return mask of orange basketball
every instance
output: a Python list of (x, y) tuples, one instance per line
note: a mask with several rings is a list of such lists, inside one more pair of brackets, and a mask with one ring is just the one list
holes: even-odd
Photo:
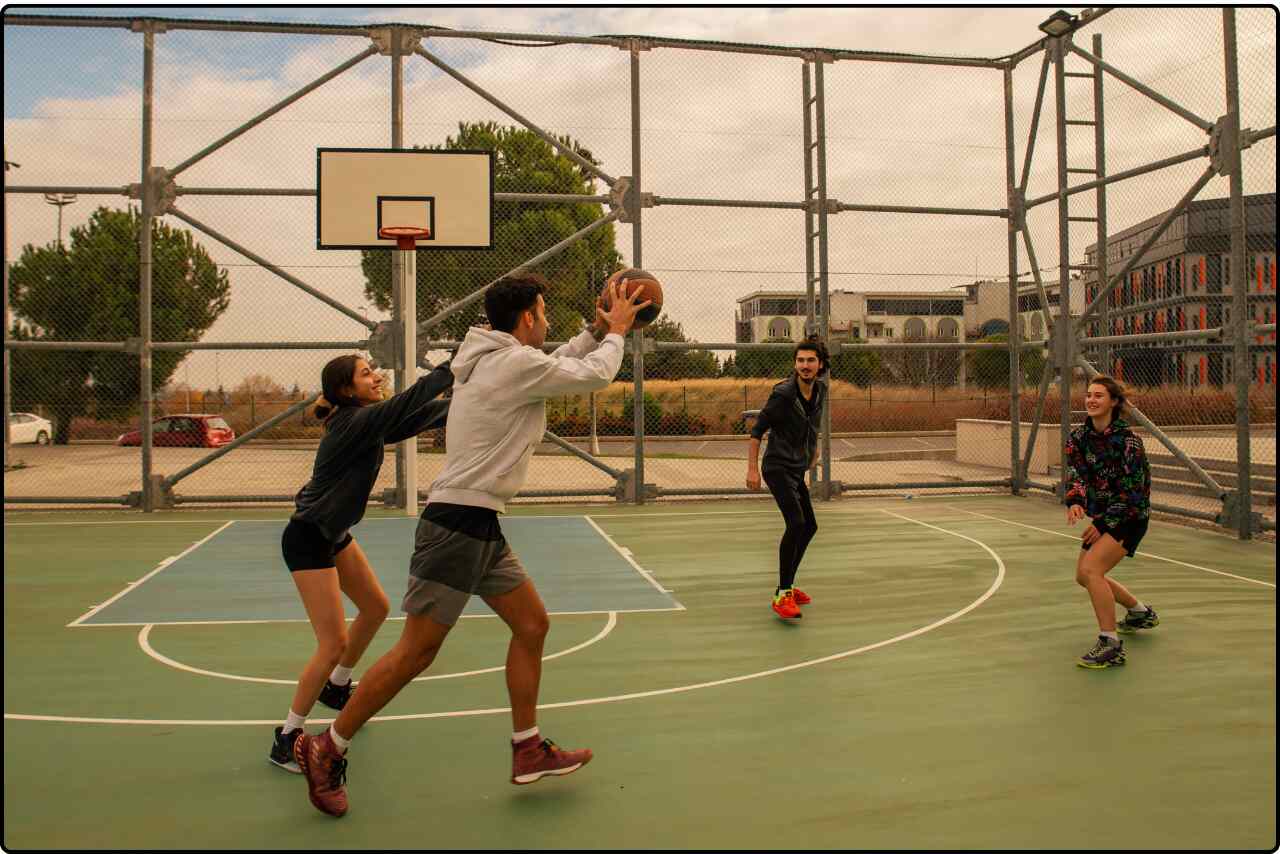
[(608, 287), (619, 280), (626, 279), (625, 291), (628, 296), (634, 295), (638, 290), (641, 294), (641, 301), (648, 300), (652, 303), (638, 313), (632, 328), (641, 329), (653, 322), (661, 312), (663, 299), (662, 285), (650, 272), (636, 268), (625, 268), (612, 274), (606, 282), (604, 300), (605, 311), (609, 310)]

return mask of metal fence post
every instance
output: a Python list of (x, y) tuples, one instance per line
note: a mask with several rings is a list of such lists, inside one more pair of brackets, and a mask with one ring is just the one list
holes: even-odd
[[(10, 325), (9, 314), (9, 275), (10, 259), (8, 245), (8, 230), (9, 222), (7, 201), (8, 197), (7, 192), (4, 196), (3, 225), (3, 321), (4, 325), (3, 334), (3, 401), (3, 463), (4, 471), (8, 471), (11, 464), (11, 440), (10, 415), (12, 411), (11, 386), (10, 353), (8, 346)], [(3, 181), (7, 186), (9, 167), (18, 165), (7, 160), (7, 150), (3, 160)]]
[[(1104, 180), (1106, 174), (1104, 104), (1103, 95), (1104, 75), (1100, 68), (1094, 68), (1093, 90), (1095, 158), (1095, 178), (1100, 181), (1095, 194), (1096, 232), (1095, 279), (1099, 288), (1105, 288), (1109, 281), (1107, 235), (1107, 186)], [(1110, 295), (1099, 304), (1098, 311), (1099, 327), (1102, 335), (1111, 335), (1109, 307)], [(1096, 355), (1104, 372), (1109, 375), (1114, 371), (1110, 345), (1102, 344)], [(1102, 58), (1102, 34), (1094, 34), (1092, 38), (1093, 54)]]
[(139, 297), (139, 332), (141, 343), (139, 354), (139, 374), (141, 409), (141, 495), (143, 512), (153, 512), (157, 500), (152, 477), (153, 450), (152, 337), (152, 229), (154, 218), (155, 187), (152, 174), (152, 139), (153, 131), (155, 30), (151, 23), (143, 23), (144, 48), (141, 147), (141, 215), (139, 241), (140, 278)]
[[(400, 326), (400, 351), (397, 355), (394, 386), (397, 394), (407, 390), (415, 379), (416, 288), (415, 251), (403, 251), (393, 250), (391, 267), (393, 303), (395, 308), (394, 322)], [(418, 489), (417, 484), (417, 438), (412, 437), (396, 444), (395, 449), (397, 506), (410, 516), (417, 516)], [(404, 30), (392, 26), (389, 31), (391, 67), (391, 114), (392, 148), (404, 148), (403, 130), (404, 120), (404, 87), (402, 39)]]
[[(815, 106), (815, 142), (817, 147), (818, 253), (818, 263), (821, 340), (830, 348), (829, 254), (825, 119), (825, 92), (823, 66), (828, 57), (817, 55), (814, 62)], [(830, 383), (828, 374), (828, 390), (823, 407), (821, 444), (823, 495), (823, 501), (831, 501), (831, 414)]]
[(1006, 165), (1006, 194), (1008, 210), (1007, 231), (1009, 330), (1009, 360), (1011, 493), (1018, 496), (1021, 492), (1020, 441), (1021, 416), (1020, 411), (1020, 338), (1018, 324), (1018, 262), (1017, 237), (1020, 229), (1021, 205), (1021, 192), (1015, 184), (1015, 163), (1012, 82), (1012, 68), (1006, 67), (1003, 71), (1003, 89)]
[(1067, 35), (1052, 39), (1055, 83), (1058, 196), (1059, 275), (1058, 362), (1060, 367), (1059, 386), (1060, 390), (1059, 481), (1059, 498), (1063, 497), (1067, 472), (1066, 447), (1070, 431), (1071, 395), (1074, 370), (1073, 326), (1070, 314), (1070, 279), (1069, 210), (1067, 190), (1067, 180), (1065, 69), (1065, 55)]
[[(638, 268), (642, 266), (642, 227), (641, 186), (639, 53), (640, 45), (634, 39), (629, 46), (630, 60), (631, 149), (632, 169), (630, 193), (632, 202), (629, 213), (632, 219), (632, 265)], [(644, 369), (643, 332), (638, 330), (632, 333), (634, 398), (633, 410), (634, 438), (635, 505), (645, 504), (644, 454), (645, 444)]]
[(1240, 143), (1239, 90), (1235, 8), (1228, 7), (1223, 10), (1226, 103), (1225, 128), (1221, 139), (1229, 178), (1229, 206), (1231, 250), (1229, 271), (1231, 279), (1232, 309), (1233, 376), (1235, 387), (1237, 450), (1237, 484), (1236, 521), (1239, 539), (1246, 540), (1252, 537), (1251, 452), (1249, 397), (1251, 374), (1249, 335), (1252, 319), (1249, 312), (1247, 291), (1245, 218)]

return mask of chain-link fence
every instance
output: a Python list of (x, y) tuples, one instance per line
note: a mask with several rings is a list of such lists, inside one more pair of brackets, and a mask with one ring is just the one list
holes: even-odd
[[(474, 295), (507, 272), (528, 266), (549, 278), (549, 339), (564, 342), (582, 327), (607, 276), (624, 265), (644, 266), (664, 282), (664, 314), (631, 344), (618, 380), (602, 393), (547, 401), (548, 430), (522, 497), (643, 501), (678, 495), (746, 495), (745, 436), (774, 384), (789, 374), (794, 343), (810, 333), (825, 339), (833, 355), (822, 451), (812, 479), (821, 497), (865, 491), (1060, 491), (1064, 433), (1081, 418), (1086, 377), (1111, 372), (1129, 385), (1153, 466), (1153, 501), (1167, 512), (1216, 521), (1246, 535), (1275, 525), (1275, 16), (1263, 9), (1120, 9), (1062, 21), (1063, 29), (1007, 56), (987, 58), (733, 44), (651, 37), (476, 32), (409, 25), (347, 26), (5, 15), (6, 245), (6, 504), (125, 503), (149, 509), (175, 502), (287, 501), (306, 479), (321, 428), (307, 412), (324, 362), (342, 352), (369, 350), (405, 386), (414, 360), (391, 333), (412, 323), (429, 359), (440, 360), (482, 315)], [(494, 150), (494, 249), (416, 253), (414, 316), (406, 318), (389, 251), (316, 251), (316, 147)], [(410, 511), (444, 462), (442, 430), (399, 448), (374, 497)], [(81, 50), (97, 68), (92, 87), (49, 86), (38, 58)]]

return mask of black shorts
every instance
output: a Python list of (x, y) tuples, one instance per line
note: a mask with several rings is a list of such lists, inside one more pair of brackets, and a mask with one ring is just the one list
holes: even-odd
[[(1135, 522), (1122, 525), (1109, 532), (1111, 536), (1123, 545), (1128, 557), (1134, 557), (1139, 544), (1144, 537), (1148, 529), (1148, 520), (1142, 519)], [(1082, 543), (1081, 550), (1088, 550), (1089, 545)]]
[(349, 532), (340, 542), (335, 544), (328, 540), (318, 526), (291, 518), (282, 535), (282, 549), (285, 562), (291, 572), (336, 567), (336, 555), (353, 542), (353, 538)]

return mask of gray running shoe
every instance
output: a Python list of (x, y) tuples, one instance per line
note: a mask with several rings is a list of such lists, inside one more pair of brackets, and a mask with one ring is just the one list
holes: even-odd
[(1103, 636), (1099, 636), (1097, 644), (1093, 648), (1078, 659), (1077, 665), (1084, 668), (1093, 669), (1104, 669), (1110, 667), (1125, 665), (1125, 657), (1122, 641), (1113, 641)]

